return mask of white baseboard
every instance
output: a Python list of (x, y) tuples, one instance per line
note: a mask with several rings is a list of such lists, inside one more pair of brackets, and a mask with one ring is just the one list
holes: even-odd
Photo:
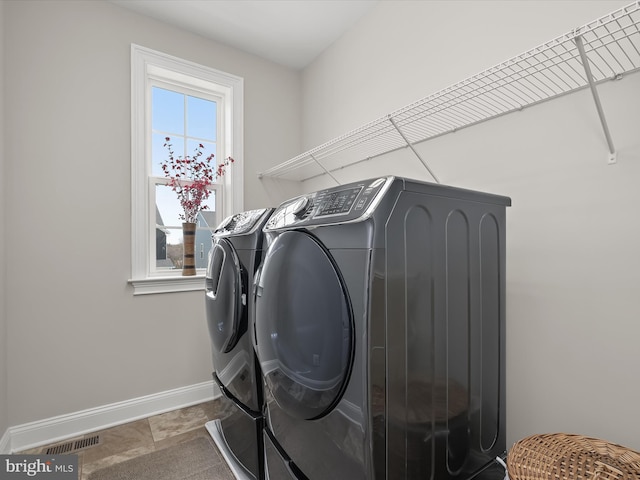
[(9, 430), (6, 430), (0, 439), (0, 454), (6, 454), (10, 453), (10, 435)]
[(17, 452), (57, 442), (114, 426), (211, 400), (221, 395), (213, 380), (199, 384), (188, 386), (116, 403), (16, 426), (10, 427), (0, 440), (0, 453), (8, 453)]

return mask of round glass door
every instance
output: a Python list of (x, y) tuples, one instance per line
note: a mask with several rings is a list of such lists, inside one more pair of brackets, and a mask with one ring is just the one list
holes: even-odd
[(276, 238), (268, 250), (258, 278), (255, 301), (256, 352), (268, 387), (280, 407), (296, 418), (311, 419), (323, 416), (338, 402), (348, 380), (353, 354), (353, 322), (349, 299), (340, 274), (327, 250), (310, 234), (299, 231), (287, 231)]
[(214, 353), (227, 353), (235, 346), (240, 328), (244, 309), (242, 298), (245, 293), (242, 278), (242, 270), (238, 256), (230, 242), (225, 239), (216, 239), (212, 248), (207, 270), (205, 283), (206, 293), (206, 315)]

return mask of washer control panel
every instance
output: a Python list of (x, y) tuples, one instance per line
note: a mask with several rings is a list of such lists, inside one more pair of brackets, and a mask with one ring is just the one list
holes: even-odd
[(382, 177), (323, 190), (305, 195), (286, 201), (278, 207), (265, 226), (265, 230), (277, 229), (284, 227), (302, 225), (308, 226), (322, 224), (340, 223), (358, 220), (358, 219), (367, 215), (375, 199), (382, 195), (386, 185), (390, 184), (393, 177)]
[(220, 235), (239, 235), (249, 233), (259, 221), (267, 211), (267, 209), (256, 209), (232, 215), (224, 219), (215, 230), (213, 234)]

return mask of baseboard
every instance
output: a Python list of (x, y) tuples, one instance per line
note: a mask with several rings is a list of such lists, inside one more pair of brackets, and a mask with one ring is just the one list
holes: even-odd
[(6, 453), (17, 452), (53, 443), (103, 429), (211, 400), (220, 396), (219, 390), (210, 380), (199, 384), (188, 386), (112, 404), (16, 426), (9, 428), (0, 441), (0, 453)]
[(10, 453), (10, 434), (9, 430), (6, 430), (0, 439), (0, 454), (6, 454)]

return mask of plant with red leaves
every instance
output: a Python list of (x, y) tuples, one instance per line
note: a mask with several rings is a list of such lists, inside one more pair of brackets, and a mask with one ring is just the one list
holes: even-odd
[(177, 195), (184, 212), (178, 216), (187, 223), (195, 223), (199, 212), (209, 207), (202, 203), (208, 199), (211, 192), (209, 188), (218, 178), (224, 175), (227, 167), (235, 160), (229, 156), (223, 163), (217, 164), (215, 172), (212, 165), (214, 154), (203, 158), (203, 151), (205, 147), (200, 143), (195, 150), (193, 156), (175, 156), (171, 142), (170, 137), (166, 137), (164, 145), (167, 149), (169, 155), (168, 159), (160, 164), (165, 176), (170, 179), (168, 184)]

